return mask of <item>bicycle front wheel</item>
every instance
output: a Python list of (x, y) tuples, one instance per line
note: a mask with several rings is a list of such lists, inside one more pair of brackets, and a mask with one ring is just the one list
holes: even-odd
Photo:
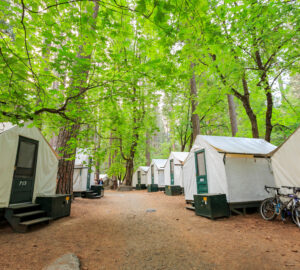
[(276, 210), (275, 206), (276, 206), (275, 198), (270, 198), (263, 200), (260, 206), (260, 213), (263, 219), (269, 221), (273, 220), (275, 219), (277, 215), (276, 214)]
[(293, 207), (292, 212), (292, 218), (294, 223), (300, 228), (300, 205), (295, 205), (297, 206)]

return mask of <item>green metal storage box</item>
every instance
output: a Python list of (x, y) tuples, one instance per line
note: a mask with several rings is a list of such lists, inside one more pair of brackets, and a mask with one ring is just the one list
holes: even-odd
[(212, 219), (220, 217), (228, 217), (230, 216), (230, 212), (228, 204), (226, 199), (226, 195), (224, 194), (213, 194), (205, 193), (207, 194), (202, 194), (194, 195), (194, 199), (195, 211), (196, 215), (207, 217), (211, 218)]
[(146, 185), (144, 184), (136, 184), (136, 190), (142, 190), (147, 189)]
[(42, 210), (46, 211), (48, 216), (54, 219), (56, 219), (70, 215), (71, 205), (71, 195), (69, 194), (55, 194), (57, 195), (45, 196), (40, 196), (36, 198), (36, 203), (40, 205)]
[(99, 185), (92, 185), (91, 188), (92, 192), (93, 191), (102, 197), (104, 196), (104, 190), (103, 186)]
[(157, 192), (158, 190), (158, 184), (152, 184), (148, 185), (147, 190), (148, 188), (148, 192)]
[(180, 186), (172, 186), (168, 185), (166, 186), (165, 187), (165, 194), (169, 196), (181, 195), (182, 193), (182, 187)]

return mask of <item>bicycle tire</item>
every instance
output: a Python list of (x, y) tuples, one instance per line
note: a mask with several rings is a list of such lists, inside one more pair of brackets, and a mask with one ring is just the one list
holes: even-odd
[[(263, 219), (269, 221), (270, 221), (274, 220), (277, 216), (275, 207), (276, 203), (274, 202), (275, 200), (275, 198), (268, 198), (263, 201), (262, 202), (260, 206), (260, 213)], [(267, 212), (270, 212), (270, 215), (267, 215)]]
[(296, 205), (296, 207), (293, 207), (292, 212), (292, 219), (295, 224), (300, 228), (300, 205)]

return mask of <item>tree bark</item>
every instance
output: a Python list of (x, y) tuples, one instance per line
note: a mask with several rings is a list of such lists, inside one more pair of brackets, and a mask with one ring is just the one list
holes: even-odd
[[(197, 98), (198, 95), (197, 90), (195, 74), (194, 70), (193, 71), (193, 75), (191, 79), (190, 80), (190, 86), (191, 106), (191, 119), (192, 127), (191, 144), (193, 143), (197, 136), (198, 135), (200, 134), (200, 126), (199, 115), (195, 113), (196, 110), (198, 105)], [(195, 65), (194, 63), (191, 63), (191, 67), (193, 70)]]
[(75, 156), (76, 148), (70, 151), (68, 143), (70, 139), (76, 137), (79, 129), (79, 125), (74, 123), (70, 128), (64, 127), (61, 128), (58, 136), (57, 145), (57, 151), (61, 157), (59, 161), (58, 169), (58, 173), (57, 175), (58, 179), (56, 191), (57, 194), (73, 194), (73, 177), (75, 160), (68, 160)]
[(124, 179), (125, 183), (125, 185), (131, 186), (132, 182), (132, 180), (134, 165), (133, 158), (130, 158), (126, 160), (126, 171)]
[(269, 142), (270, 142), (271, 138), (272, 128), (273, 130), (272, 120), (273, 100), (273, 99), (270, 86), (268, 80), (266, 67), (263, 65), (261, 57), (259, 50), (258, 49), (255, 53), (255, 55), (256, 63), (259, 69), (262, 73), (260, 81), (259, 85), (257, 86), (261, 86), (262, 82), (264, 85), (264, 89), (266, 97), (267, 103), (267, 107), (265, 117), (265, 140)]
[(231, 126), (232, 135), (234, 138), (238, 130), (237, 123), (236, 110), (235, 106), (234, 99), (233, 95), (229, 94), (227, 94), (228, 103), (229, 111), (230, 120)]
[(252, 134), (253, 138), (259, 138), (259, 133), (256, 115), (255, 114), (251, 107), (250, 100), (250, 96), (247, 82), (245, 77), (242, 78), (242, 79), (244, 94), (241, 99), (242, 102), (248, 116), (251, 123)]

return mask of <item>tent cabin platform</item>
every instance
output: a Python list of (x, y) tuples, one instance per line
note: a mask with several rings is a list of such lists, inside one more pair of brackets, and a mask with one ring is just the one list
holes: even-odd
[(147, 188), (146, 184), (136, 184), (136, 185), (135, 189), (138, 190), (143, 190), (147, 189)]
[[(226, 205), (223, 206), (225, 207), (229, 206), (228, 207), (230, 211), (230, 215), (232, 215), (232, 213), (240, 215), (245, 215), (247, 214), (247, 210), (254, 209), (258, 210), (262, 201), (249, 201), (247, 202), (238, 202), (230, 203), (226, 202)], [(195, 204), (193, 200), (188, 200), (190, 201), (186, 201), (187, 206), (186, 207), (187, 210), (190, 210), (195, 211), (196, 209)]]
[(7, 207), (0, 209), (0, 211), (11, 226), (15, 232), (24, 233), (28, 231), (31, 227), (43, 224), (48, 224), (52, 220), (53, 220), (68, 216), (70, 215), (71, 205), (71, 194), (55, 194), (50, 196), (44, 196), (36, 197), (35, 203), (29, 202), (12, 204)]
[(181, 186), (171, 185), (166, 185), (165, 188), (165, 195), (171, 196), (175, 196), (183, 194), (183, 188)]

